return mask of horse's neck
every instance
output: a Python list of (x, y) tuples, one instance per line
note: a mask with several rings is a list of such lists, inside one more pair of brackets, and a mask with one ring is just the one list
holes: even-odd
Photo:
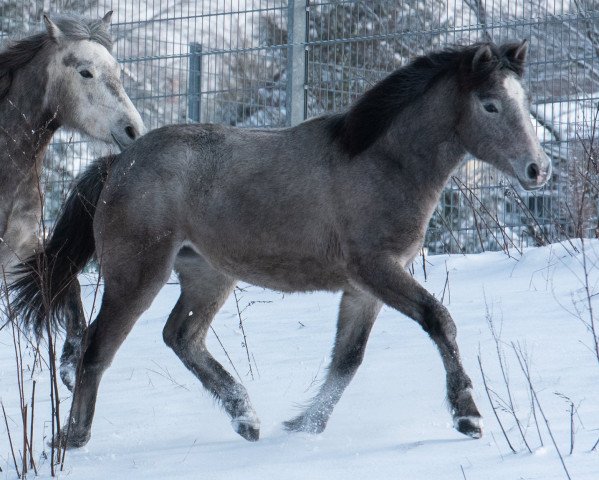
[(46, 70), (45, 66), (37, 64), (27, 66), (16, 72), (9, 92), (0, 102), (0, 165), (4, 168), (15, 168), (22, 172), (31, 171), (33, 167), (40, 167), (45, 153), (53, 135), (59, 126), (52, 114), (43, 108), (46, 85)]
[(459, 142), (455, 131), (458, 118), (458, 109), (459, 95), (452, 79), (440, 81), (438, 85), (432, 87), (427, 94), (404, 109), (398, 116), (393, 126), (383, 140), (385, 146), (389, 151), (398, 155), (398, 159), (407, 176), (422, 184), (429, 184), (435, 192), (440, 192), (464, 157), (466, 152)]

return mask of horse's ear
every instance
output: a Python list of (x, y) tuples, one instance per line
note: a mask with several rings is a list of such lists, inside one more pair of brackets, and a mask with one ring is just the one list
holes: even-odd
[(488, 44), (484, 44), (479, 47), (475, 53), (472, 62), (472, 70), (476, 72), (486, 68), (485, 67), (489, 64), (488, 63), (494, 60), (494, 56), (493, 52)]
[(519, 43), (515, 43), (507, 44), (502, 47), (503, 53), (510, 63), (517, 71), (521, 76), (524, 70), (524, 66), (526, 62), (528, 51), (528, 47), (529, 43), (526, 39)]
[(111, 23), (112, 16), (113, 14), (113, 10), (107, 12), (102, 19), (102, 21), (107, 28)]
[(63, 38), (64, 34), (60, 29), (48, 16), (44, 14), (43, 18), (46, 28), (48, 34), (51, 39), (58, 43)]

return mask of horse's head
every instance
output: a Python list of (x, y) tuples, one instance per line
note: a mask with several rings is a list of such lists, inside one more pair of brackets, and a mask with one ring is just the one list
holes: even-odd
[(45, 107), (55, 114), (59, 123), (83, 132), (99, 140), (117, 143), (122, 149), (146, 131), (142, 119), (124, 89), (120, 78), (121, 72), (119, 65), (109, 50), (111, 43), (107, 29), (113, 12), (109, 12), (103, 19), (85, 25), (75, 22), (67, 17), (55, 23), (46, 16), (44, 18), (52, 50), (48, 67), (48, 86), (45, 98)]
[(522, 83), (522, 78), (527, 52), (527, 41), (507, 44), (498, 47), (484, 44), (478, 47), (462, 68), (460, 75), (464, 97), (462, 101), (462, 112), (458, 126), (458, 134), (462, 143), (469, 152), (478, 158), (495, 166), (502, 171), (516, 178), (524, 189), (531, 190), (541, 188), (551, 176), (551, 161), (544, 152), (537, 137), (531, 121), (528, 97)]

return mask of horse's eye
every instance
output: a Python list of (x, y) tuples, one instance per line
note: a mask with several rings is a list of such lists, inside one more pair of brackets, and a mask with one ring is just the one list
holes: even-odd
[(485, 103), (484, 106), (485, 110), (490, 113), (498, 113), (498, 110), (496, 106), (492, 103)]
[(93, 78), (93, 74), (88, 70), (84, 69), (86, 70), (82, 70), (79, 72), (82, 77), (87, 78)]

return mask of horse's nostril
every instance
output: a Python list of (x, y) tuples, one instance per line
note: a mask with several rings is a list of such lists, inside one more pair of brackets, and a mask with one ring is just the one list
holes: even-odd
[(137, 136), (136, 133), (135, 129), (131, 126), (127, 126), (125, 129), (125, 131), (127, 135), (130, 139), (135, 140)]
[(537, 179), (540, 173), (540, 169), (537, 163), (532, 163), (528, 165), (527, 170), (527, 174), (529, 178), (529, 179), (533, 180)]

